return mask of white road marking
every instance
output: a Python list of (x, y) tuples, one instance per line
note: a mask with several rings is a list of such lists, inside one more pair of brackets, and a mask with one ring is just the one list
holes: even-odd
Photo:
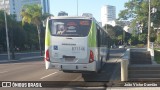
[(73, 80), (71, 81), (78, 81), (82, 76), (81, 75), (79, 76)]
[(8, 72), (9, 71), (2, 71), (4, 72), (0, 72), (0, 74)]
[(43, 79), (48, 77), (57, 73), (58, 72), (53, 72), (55, 73), (52, 73), (41, 78), (39, 79)]
[(121, 57), (125, 55), (123, 54), (125, 53), (121, 54)]

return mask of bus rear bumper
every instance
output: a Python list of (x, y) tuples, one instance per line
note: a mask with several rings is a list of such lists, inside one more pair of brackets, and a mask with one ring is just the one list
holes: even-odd
[(62, 63), (64, 64), (60, 63), (51, 63), (51, 66), (55, 69), (57, 69), (63, 71), (96, 71), (96, 61), (94, 61), (94, 62), (86, 64), (74, 64), (76, 63), (71, 64), (71, 63), (69, 64), (65, 63), (67, 64)]

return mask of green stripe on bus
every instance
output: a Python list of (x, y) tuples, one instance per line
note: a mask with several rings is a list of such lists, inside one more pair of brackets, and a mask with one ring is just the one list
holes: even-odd
[(88, 46), (91, 47), (96, 47), (97, 46), (96, 43), (97, 42), (96, 39), (96, 24), (93, 20), (92, 22), (91, 27), (88, 37)]
[(50, 46), (50, 36), (51, 38), (50, 34), (51, 36), (49, 28), (48, 23), (47, 24), (46, 27), (47, 25), (46, 29), (46, 33), (45, 36), (46, 34), (45, 39), (45, 46)]

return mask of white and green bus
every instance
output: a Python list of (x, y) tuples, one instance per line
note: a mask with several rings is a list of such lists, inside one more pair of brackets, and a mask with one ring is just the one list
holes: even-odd
[(45, 54), (44, 58), (46, 69), (52, 69), (52, 68), (64, 71), (65, 72), (67, 71), (72, 72), (79, 71), (77, 72), (89, 71), (96, 72), (100, 71), (103, 65), (103, 61), (107, 60), (109, 56), (109, 43), (110, 39), (107, 33), (97, 22), (93, 17), (86, 17), (82, 16), (72, 17), (66, 16), (62, 16), (60, 17), (50, 17), (47, 19), (45, 37)]

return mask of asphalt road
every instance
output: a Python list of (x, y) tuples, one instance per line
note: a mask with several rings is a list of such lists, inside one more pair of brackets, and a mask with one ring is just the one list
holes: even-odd
[[(85, 74), (84, 73), (83, 78), (81, 73), (65, 73), (61, 71), (55, 70), (57, 69), (45, 70), (44, 62), (42, 58), (41, 59), (37, 59), (26, 61), (15, 62), (9, 63), (1, 63), (0, 66), (0, 81), (54, 81), (54, 85), (57, 81), (57, 83), (61, 83), (65, 81), (66, 81), (64, 86), (70, 84), (68, 83), (73, 83), (77, 85), (84, 82), (88, 82), (92, 81), (97, 82), (104, 82), (102, 83), (96, 84), (98, 83), (91, 83), (94, 85), (91, 85), (93, 87), (95, 84), (95, 87), (99, 86), (98, 90), (101, 88), (102, 90), (106, 88), (102, 88), (106, 82), (119, 81), (120, 81), (120, 64), (118, 63), (118, 59), (119, 61), (125, 50), (123, 49), (112, 49), (111, 52), (110, 60), (109, 60), (106, 62), (104, 62), (104, 65), (101, 73), (99, 74), (92, 73), (90, 74)], [(66, 84), (67, 82), (68, 84)], [(88, 85), (90, 86), (90, 84)], [(59, 87), (58, 89), (60, 89)], [(78, 81), (80, 82), (77, 82)]]

